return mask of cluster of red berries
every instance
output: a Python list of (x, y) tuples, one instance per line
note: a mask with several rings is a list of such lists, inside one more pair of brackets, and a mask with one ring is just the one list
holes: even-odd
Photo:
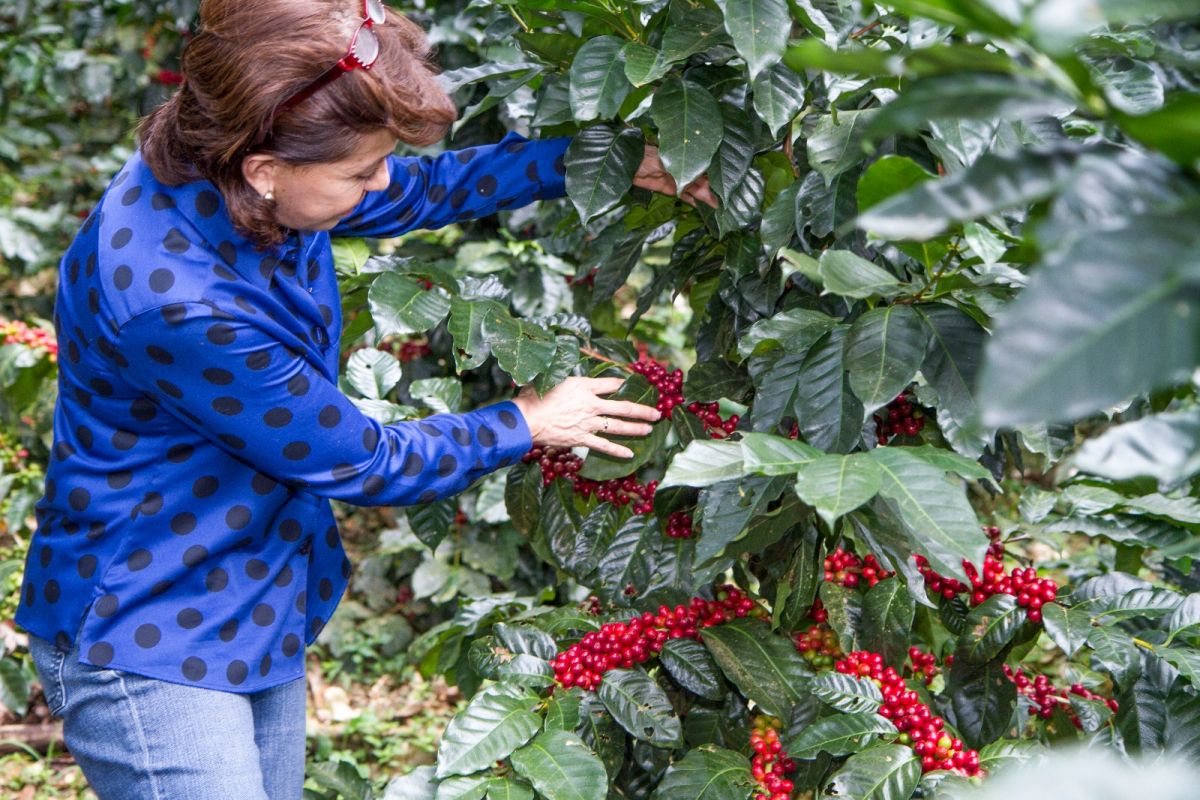
[(404, 364), (432, 354), (432, 350), (427, 340), (423, 339), (407, 340), (391, 339), (378, 348), (389, 352)]
[(814, 601), (808, 615), (815, 622), (819, 624), (828, 622), (828, 613), (821, 600), (817, 597)]
[(1032, 703), (1028, 714), (1047, 720), (1051, 718), (1056, 708), (1061, 706), (1068, 713), (1069, 717), (1076, 728), (1081, 728), (1082, 724), (1078, 717), (1071, 709), (1068, 695), (1073, 695), (1089, 700), (1100, 700), (1115, 714), (1120, 706), (1117, 701), (1092, 692), (1080, 684), (1072, 684), (1065, 694), (1055, 688), (1046, 675), (1036, 675), (1032, 680), (1020, 669), (1012, 669), (1007, 665), (1003, 665), (1004, 674), (1017, 686), (1018, 693), (1028, 698)]
[(173, 86), (182, 84), (184, 80), (184, 76), (181, 72), (160, 68), (156, 73), (154, 77), (155, 82), (164, 85)]
[(669, 370), (668, 366), (642, 353), (637, 361), (631, 363), (627, 366), (632, 372), (642, 375), (658, 390), (659, 398), (655, 406), (665, 418), (670, 418), (675, 407), (683, 404), (682, 388), (683, 384), (683, 371), (678, 369)]
[(31, 326), (20, 320), (6, 321), (0, 319), (0, 335), (3, 345), (18, 344), (37, 350), (41, 350), (49, 354), (49, 358), (53, 362), (57, 361), (58, 346), (53, 331)]
[(691, 538), (694, 534), (693, 523), (693, 519), (691, 515), (684, 511), (678, 511), (669, 515), (667, 521), (666, 535), (671, 538)]
[(552, 662), (555, 679), (564, 688), (578, 686), (586, 690), (595, 690), (602, 681), (604, 673), (614, 668), (628, 668), (644, 662), (660, 651), (667, 640), (681, 638), (697, 639), (700, 629), (724, 623), (729, 619), (764, 615), (765, 611), (736, 587), (725, 585), (718, 588), (714, 601), (698, 597), (692, 599), (690, 605), (660, 606), (656, 614), (648, 611), (625, 622), (616, 622), (603, 625), (600, 630), (587, 633), (580, 641), (558, 654)]
[(701, 420), (705, 430), (711, 438), (724, 438), (735, 431), (740, 420), (739, 416), (735, 414), (726, 419), (722, 418), (719, 412), (719, 404), (714, 402), (710, 403), (693, 402), (687, 406), (687, 410)]
[[(912, 676), (922, 678), (925, 685), (929, 685), (940, 672), (936, 657), (931, 653), (924, 653), (919, 647), (911, 646), (908, 652), (909, 659), (912, 665)], [(952, 655), (947, 657), (947, 667), (951, 664), (953, 659)]]
[(891, 666), (884, 667), (881, 654), (865, 651), (855, 651), (835, 664), (835, 670), (841, 674), (870, 678), (882, 691), (883, 703), (878, 713), (892, 722), (900, 732), (897, 742), (911, 747), (921, 760), (922, 771), (947, 770), (959, 772), (969, 777), (981, 774), (978, 752), (964, 749), (962, 741), (944, 731), (944, 719), (933, 714), (928, 706), (920, 702), (918, 692), (908, 689), (902, 676)]
[(0, 465), (7, 468), (0, 471), (7, 472), (21, 472), (26, 466), (26, 460), (30, 455), (30, 451), (16, 442), (10, 442), (4, 434), (0, 431)]
[(900, 434), (915, 435), (921, 431), (925, 424), (924, 413), (914, 405), (914, 396), (907, 390), (892, 401), (879, 413), (873, 415), (876, 426), (877, 443), (882, 446), (887, 444), (891, 437)]
[(585, 287), (594, 287), (596, 274), (598, 273), (598, 267), (593, 267), (585, 276), (577, 278), (573, 276), (563, 276), (566, 284), (570, 287), (584, 286)]
[(817, 669), (832, 667), (836, 660), (845, 656), (841, 649), (835, 632), (826, 624), (818, 623), (794, 635), (794, 642), (796, 649), (804, 659)]
[(794, 788), (793, 782), (784, 776), (796, 770), (796, 764), (783, 749), (779, 734), (782, 724), (780, 720), (768, 717), (757, 717), (754, 722), (750, 737), (751, 746), (754, 753), (751, 763), (752, 776), (762, 789), (753, 795), (753, 800), (788, 800)]
[(1004, 552), (1003, 544), (999, 541), (1000, 531), (994, 526), (984, 528), (991, 541), (984, 561), (982, 577), (972, 563), (963, 560), (963, 568), (971, 582), (970, 587), (957, 580), (943, 576), (935, 572), (924, 557), (919, 555), (913, 556), (924, 579), (928, 590), (947, 599), (952, 598), (956, 595), (969, 593), (971, 606), (977, 606), (994, 594), (1007, 594), (1015, 597), (1019, 606), (1027, 609), (1029, 619), (1036, 623), (1041, 622), (1043, 604), (1056, 600), (1058, 587), (1052, 579), (1038, 578), (1035, 568), (1015, 568), (1009, 574), (1001, 562)]
[(869, 554), (862, 559), (851, 552), (840, 547), (824, 558), (824, 580), (838, 584), (846, 588), (855, 588), (864, 583), (868, 588), (873, 587), (881, 580), (893, 576), (895, 573), (883, 569), (874, 556)]
[(574, 492), (587, 499), (594, 495), (600, 500), (622, 507), (632, 504), (633, 513), (642, 514), (651, 513), (658, 482), (653, 480), (643, 485), (634, 475), (602, 481), (591, 480), (578, 475), (584, 461), (568, 448), (536, 446), (522, 457), (523, 464), (537, 463), (541, 468), (543, 486), (548, 486), (555, 478), (564, 477), (571, 481)]

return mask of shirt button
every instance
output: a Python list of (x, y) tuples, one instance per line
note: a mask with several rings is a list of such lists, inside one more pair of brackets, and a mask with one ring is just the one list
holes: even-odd
[(307, 291), (310, 293), (314, 292), (312, 287), (308, 287)]

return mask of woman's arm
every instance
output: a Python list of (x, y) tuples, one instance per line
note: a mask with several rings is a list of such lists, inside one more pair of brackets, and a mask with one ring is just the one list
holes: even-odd
[(435, 157), (389, 157), (390, 187), (383, 191), (369, 193), (353, 213), (330, 232), (332, 236), (394, 237), (412, 230), (438, 228), (457, 221), (487, 216), (501, 210), (522, 207), (537, 200), (561, 197), (565, 194), (564, 154), (571, 141), (569, 137), (530, 141), (510, 132), (497, 144), (443, 153)]
[(599, 430), (633, 436), (648, 434), (650, 426), (629, 419), (654, 421), (660, 416), (653, 407), (596, 397), (617, 390), (621, 379), (570, 378), (540, 398), (528, 395), (461, 414), (438, 414), (419, 421), (384, 425), (360, 412), (326, 375), (252, 322), (228, 318), (203, 303), (190, 303), (143, 312), (121, 327), (116, 344), (128, 365), (121, 370), (126, 379), (199, 434), (269, 476), (312, 493), (361, 505), (402, 505), (428, 502), (455, 494), (486, 473), (514, 462), (532, 446), (531, 430), (543, 443), (564, 446), (586, 445), (619, 457), (632, 455), (627, 448), (592, 435)]

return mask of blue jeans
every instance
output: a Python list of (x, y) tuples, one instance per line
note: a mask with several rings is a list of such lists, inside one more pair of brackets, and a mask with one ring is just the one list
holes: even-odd
[(30, 648), (51, 711), (64, 719), (64, 741), (99, 800), (298, 800), (302, 797), (305, 761), (306, 687), (303, 679), (251, 694), (237, 694), (176, 684), (121, 671), (79, 664), (77, 645), (68, 652), (31, 633)]

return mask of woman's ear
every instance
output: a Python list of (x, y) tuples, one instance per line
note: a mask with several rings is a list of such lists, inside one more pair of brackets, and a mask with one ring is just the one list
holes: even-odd
[(281, 165), (275, 156), (267, 154), (251, 154), (242, 160), (242, 173), (246, 182), (261, 196), (273, 195), (276, 184), (276, 174)]

